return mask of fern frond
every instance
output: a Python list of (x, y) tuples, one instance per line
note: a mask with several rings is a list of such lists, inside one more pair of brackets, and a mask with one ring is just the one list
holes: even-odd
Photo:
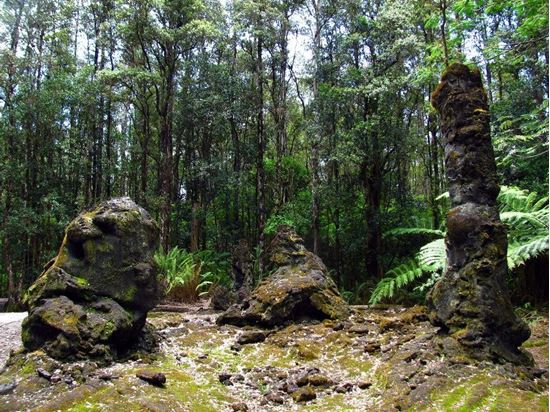
[(374, 305), (386, 298), (392, 298), (397, 290), (401, 289), (413, 282), (424, 274), (422, 269), (416, 259), (410, 259), (410, 260), (386, 272), (386, 276), (378, 283), (369, 300), (369, 304)]
[(400, 236), (421, 235), (429, 235), (441, 237), (444, 237), (445, 233), (440, 230), (428, 228), (416, 228), (396, 228), (388, 231), (384, 233), (384, 237), (390, 236), (394, 236), (396, 237)]
[(444, 239), (438, 239), (421, 247), (417, 257), (424, 271), (431, 272), (441, 270), (445, 268), (446, 258), (446, 249)]
[(533, 239), (531, 239), (524, 243), (510, 243), (507, 256), (509, 269), (513, 269), (524, 264), (527, 261), (549, 251), (549, 242), (548, 233)]

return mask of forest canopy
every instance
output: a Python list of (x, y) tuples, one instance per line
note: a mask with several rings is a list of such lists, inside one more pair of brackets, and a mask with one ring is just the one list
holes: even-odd
[[(207, 273), (222, 283), (226, 253), (243, 238), (257, 255), (279, 224), (293, 225), (312, 251), (324, 259), (344, 297), (363, 303), (386, 273), (397, 288), (421, 274), (441, 272), (441, 264), (418, 270), (422, 246), (443, 238), (447, 205), (442, 146), (438, 118), (429, 100), (445, 67), (456, 61), (480, 68), (489, 101), (493, 142), (500, 181), (507, 189), (501, 195), (501, 214), (508, 213), (511, 248), (538, 241), (536, 247), (522, 248), (518, 266), (548, 250), (548, 2), (544, 0), (413, 0), (349, 1), (315, 0), (104, 0), (5, 0), (0, 7), (0, 293), (16, 300), (56, 253), (68, 222), (82, 210), (115, 196), (129, 196), (152, 213), (160, 225), (162, 250), (157, 258), (161, 264), (173, 250), (187, 250), (210, 264)], [(410, 268), (405, 281), (394, 280)]]

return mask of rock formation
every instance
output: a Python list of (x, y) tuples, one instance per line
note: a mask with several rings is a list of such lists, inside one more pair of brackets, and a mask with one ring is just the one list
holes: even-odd
[(232, 304), (239, 303), (245, 300), (251, 292), (253, 281), (253, 259), (250, 246), (245, 239), (240, 239), (233, 249), (231, 254), (232, 282), (231, 286), (218, 286), (214, 291), (211, 298), (211, 307), (216, 310), (227, 310)]
[(217, 319), (219, 324), (227, 323), (237, 325), (256, 324), (269, 327), (305, 317), (322, 319), (326, 318), (335, 319), (344, 318), (349, 315), (349, 309), (345, 301), (341, 298), (335, 285), (321, 259), (306, 249), (301, 238), (289, 226), (281, 226), (268, 248), (266, 252), (267, 261), (264, 266), (266, 271), (273, 272), (262, 281), (244, 302), (232, 306)]
[(153, 255), (159, 244), (159, 228), (146, 211), (128, 198), (120, 198), (101, 203), (96, 209), (81, 214), (68, 225), (60, 250), (56, 258), (49, 263), (42, 274), (29, 289), (25, 297), (30, 314), (23, 324), (22, 339), (26, 349), (31, 350), (42, 348), (52, 357), (62, 359), (102, 358), (109, 361), (134, 342), (145, 324), (147, 312), (155, 306), (159, 299), (155, 265)]
[(453, 64), (443, 74), (440, 83), (432, 96), (432, 104), (441, 115), (441, 131), (445, 152), (446, 175), (452, 208), (447, 215), (447, 267), (443, 276), (430, 293), (428, 303), (432, 310), (431, 319), (434, 324), (441, 326), (444, 334), (451, 339), (445, 344), (451, 347), (457, 347), (474, 357), (485, 359), (495, 359), (504, 358), (511, 361), (524, 361), (525, 357), (518, 348), (529, 336), (530, 332), (526, 324), (517, 317), (510, 302), (506, 281), (507, 271), (507, 239), (505, 227), (500, 219), (496, 200), (499, 190), (494, 156), (490, 133), (490, 119), (486, 95), (479, 71), (460, 64)]

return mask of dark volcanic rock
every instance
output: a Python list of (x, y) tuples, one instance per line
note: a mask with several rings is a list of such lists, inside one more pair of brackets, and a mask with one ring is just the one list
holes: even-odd
[(239, 335), (239, 336), (237, 340), (237, 343), (241, 345), (255, 343), (263, 342), (266, 338), (267, 337), (267, 333), (262, 331), (246, 331)]
[(165, 374), (157, 372), (153, 372), (145, 370), (141, 371), (138, 371), (136, 374), (137, 377), (147, 382), (152, 385), (162, 387), (164, 386), (166, 382), (166, 378)]
[(22, 339), (26, 349), (31, 350), (42, 348), (52, 357), (60, 359), (77, 359), (94, 358), (110, 360), (138, 339), (145, 322), (147, 312), (159, 302), (159, 292), (153, 255), (158, 246), (158, 228), (147, 212), (128, 198), (120, 198), (104, 202), (92, 211), (83, 213), (68, 225), (58, 256), (48, 265), (43, 273), (29, 289), (25, 299), (29, 309), (29, 315), (22, 325)]
[(241, 239), (233, 249), (231, 255), (231, 264), (232, 268), (231, 273), (233, 281), (231, 286), (217, 286), (212, 293), (210, 306), (216, 310), (227, 310), (231, 305), (239, 303), (245, 300), (249, 295), (252, 287), (253, 279), (253, 259), (250, 247), (246, 240)]
[(237, 325), (258, 324), (270, 327), (289, 321), (299, 320), (304, 317), (321, 319), (326, 318), (337, 319), (346, 318), (349, 314), (349, 308), (340, 295), (324, 264), (319, 257), (310, 252), (304, 247), (302, 239), (290, 228), (282, 225), (267, 250), (268, 259), (264, 269), (274, 272), (260, 283), (247, 299), (241, 304), (232, 306), (218, 318), (218, 323), (223, 324), (227, 323)]
[(445, 151), (446, 174), (452, 207), (447, 216), (447, 271), (429, 294), (428, 301), (432, 310), (431, 319), (434, 324), (443, 327), (443, 332), (460, 343), (461, 348), (473, 357), (489, 359), (503, 358), (516, 362), (529, 360), (518, 348), (529, 336), (530, 332), (526, 324), (517, 317), (510, 302), (506, 281), (507, 271), (507, 240), (505, 227), (500, 220), (496, 200), (499, 190), (496, 168), (490, 134), (490, 119), (486, 94), (483, 88), (479, 69), (472, 70), (462, 64), (453, 64), (445, 72), (438, 87), (432, 96), (432, 103), (441, 115), (441, 129)]

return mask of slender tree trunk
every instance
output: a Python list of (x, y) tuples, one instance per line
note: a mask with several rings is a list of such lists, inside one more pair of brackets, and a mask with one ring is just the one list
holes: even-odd
[(266, 221), (265, 188), (265, 181), (264, 158), (265, 150), (266, 146), (264, 130), (264, 102), (263, 73), (264, 69), (263, 64), (263, 39), (261, 35), (257, 39), (256, 73), (257, 89), (257, 126), (257, 147), (256, 170), (257, 231), (258, 235), (258, 246), (262, 252), (264, 250), (265, 236), (264, 232)]
[(16, 54), (18, 46), (20, 33), (20, 23), (24, 5), (24, 1), (21, 1), (15, 15), (15, 21), (11, 33), (10, 53), (8, 57), (7, 78), (5, 90), (5, 103), (3, 111), (7, 114), (8, 126), (5, 134), (7, 146), (6, 155), (4, 161), (7, 166), (7, 171), (6, 175), (2, 177), (5, 183), (3, 186), (4, 207), (2, 219), (3, 241), (2, 249), (4, 268), (7, 274), (8, 282), (8, 302), (9, 306), (16, 305), (19, 301), (19, 295), (17, 292), (17, 286), (12, 263), (11, 244), (12, 240), (8, 226), (13, 206), (14, 184), (16, 180), (16, 162), (17, 150), (15, 145), (16, 121), (13, 103), (13, 99), (15, 95), (16, 84), (15, 75), (17, 70), (16, 63)]

